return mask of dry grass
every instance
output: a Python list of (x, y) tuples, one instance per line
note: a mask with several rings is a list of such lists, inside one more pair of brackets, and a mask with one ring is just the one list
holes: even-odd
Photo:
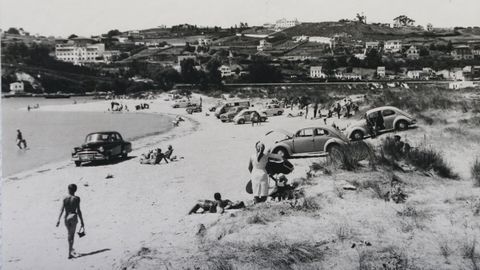
[(373, 170), (375, 167), (375, 156), (374, 151), (372, 146), (363, 141), (359, 141), (357, 142), (353, 142), (343, 146), (339, 147), (332, 151), (327, 160), (327, 162), (335, 167), (339, 167), (345, 170), (352, 171), (357, 170), (360, 166), (359, 162), (363, 160), (368, 160)]
[[(226, 269), (234, 269), (231, 265), (238, 266), (238, 269), (277, 269), (284, 270), (301, 269), (303, 265), (321, 262), (326, 254), (326, 250), (323, 243), (297, 242), (288, 242), (274, 241), (269, 243), (258, 243), (254, 244), (246, 243), (230, 243), (226, 244), (210, 243), (203, 248), (206, 256), (209, 262), (215, 262), (212, 267), (206, 268), (215, 270)], [(226, 265), (231, 268), (217, 268), (222, 265)]]
[(367, 249), (359, 251), (359, 269), (362, 270), (382, 269), (383, 270), (405, 270), (416, 269), (413, 263), (405, 253), (401, 250), (395, 247), (388, 247), (378, 250)]

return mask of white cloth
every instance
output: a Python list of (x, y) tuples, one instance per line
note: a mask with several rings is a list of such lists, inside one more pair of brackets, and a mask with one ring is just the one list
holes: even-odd
[(264, 154), (258, 162), (257, 154), (253, 154), (251, 158), (252, 165), (253, 167), (251, 173), (252, 188), (253, 192), (253, 196), (268, 196), (269, 187), (268, 182), (268, 175), (265, 168), (268, 161), (268, 155)]

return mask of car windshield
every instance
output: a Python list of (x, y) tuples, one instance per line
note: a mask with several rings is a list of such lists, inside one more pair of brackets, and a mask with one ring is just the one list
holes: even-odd
[(96, 133), (98, 134), (91, 134), (87, 136), (85, 141), (86, 143), (97, 142), (105, 142), (109, 140), (110, 134), (100, 134)]

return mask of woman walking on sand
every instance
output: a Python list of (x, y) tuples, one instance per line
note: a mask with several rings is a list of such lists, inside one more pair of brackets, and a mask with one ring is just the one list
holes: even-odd
[(255, 203), (265, 202), (267, 200), (269, 189), (268, 179), (268, 175), (266, 170), (266, 166), (268, 162), (269, 158), (274, 158), (275, 155), (269, 153), (265, 153), (265, 145), (258, 141), (255, 147), (256, 151), (251, 157), (249, 164), (249, 169), (251, 176), (253, 194)]

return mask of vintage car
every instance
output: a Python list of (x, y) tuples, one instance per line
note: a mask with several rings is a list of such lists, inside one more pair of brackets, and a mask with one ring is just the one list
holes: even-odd
[(105, 132), (97, 132), (91, 133), (86, 136), (84, 144), (80, 147), (75, 147), (72, 152), (72, 159), (76, 166), (80, 166), (83, 162), (104, 161), (109, 161), (119, 157), (127, 159), (128, 153), (132, 151), (131, 143), (123, 140), (122, 136), (118, 132), (112, 131), (107, 131)]
[(186, 111), (189, 115), (190, 114), (200, 112), (202, 112), (202, 106), (197, 104), (194, 104), (187, 106)]
[(259, 119), (261, 123), (267, 121), (268, 117), (264, 114), (262, 114), (256, 110), (252, 109), (243, 109), (233, 118), (233, 122), (236, 124), (244, 124), (253, 120), (251, 119), (252, 113), (256, 112), (260, 117)]
[(260, 113), (263, 113), (269, 117), (271, 116), (282, 115), (284, 111), (284, 109), (278, 104), (267, 104), (264, 108), (260, 110)]
[(228, 109), (232, 107), (236, 107), (240, 106), (248, 108), (251, 105), (249, 100), (231, 100), (217, 106), (216, 107), (214, 115), (218, 118), (220, 118), (220, 115), (228, 111)]
[(240, 106), (236, 106), (238, 107), (233, 107), (228, 110), (227, 112), (220, 115), (220, 120), (223, 122), (229, 122), (233, 121), (234, 117), (241, 111), (247, 108)]
[(363, 115), (361, 119), (353, 123), (347, 127), (346, 131), (346, 135), (349, 139), (354, 140), (360, 140), (371, 135), (371, 131), (367, 123), (367, 119), (370, 119), (373, 123), (375, 120), (380, 113), (383, 118), (384, 122), (384, 129), (379, 130), (380, 133), (383, 133), (396, 130), (405, 130), (412, 126), (414, 126), (417, 122), (415, 118), (409, 114), (395, 107), (391, 106), (383, 106), (369, 110)]
[(278, 154), (284, 157), (288, 157), (302, 155), (326, 155), (332, 152), (333, 150), (349, 143), (348, 138), (343, 135), (339, 130), (326, 126), (321, 126), (317, 127), (309, 127), (300, 129), (293, 133), (283, 130), (272, 130), (266, 134), (262, 141), (263, 141), (267, 149), (271, 150), (272, 153)]

